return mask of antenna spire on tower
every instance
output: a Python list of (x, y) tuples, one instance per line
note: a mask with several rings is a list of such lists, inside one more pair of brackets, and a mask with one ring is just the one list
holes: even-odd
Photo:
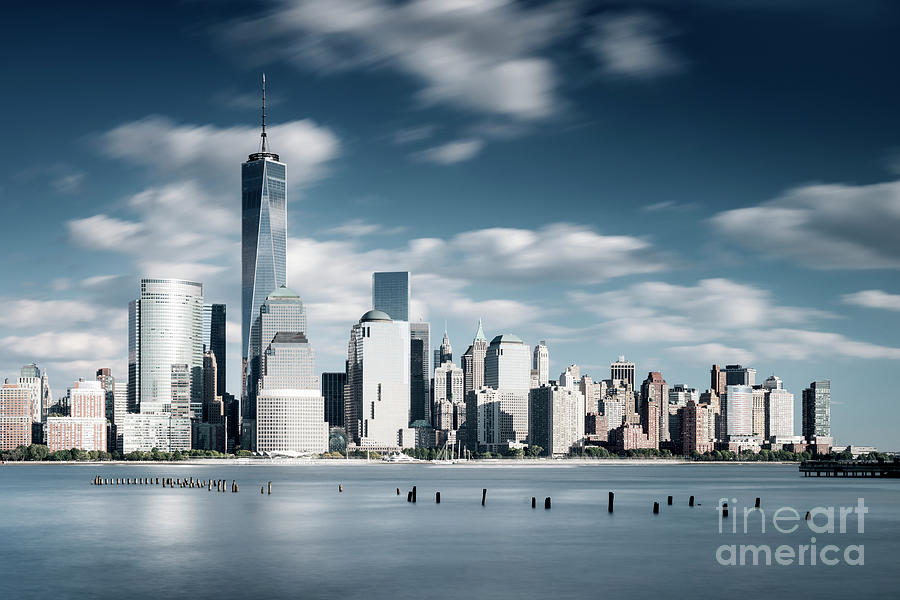
[(266, 123), (266, 82), (265, 75), (263, 72), (262, 77), (262, 103), (261, 136), (261, 152), (268, 152), (267, 144)]

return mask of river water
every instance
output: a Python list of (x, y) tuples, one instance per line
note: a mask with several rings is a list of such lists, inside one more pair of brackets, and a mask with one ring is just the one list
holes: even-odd
[[(895, 597), (900, 586), (900, 480), (802, 478), (795, 465), (741, 465), (719, 464), (653, 465), (383, 465), (352, 462), (338, 465), (0, 465), (0, 598), (274, 598), (437, 599), (504, 598), (552, 600), (574, 598), (838, 598)], [(91, 486), (95, 474), (105, 477), (187, 477), (238, 480), (239, 493), (155, 486)], [(835, 507), (835, 533), (815, 533), (802, 517), (814, 507)], [(752, 565), (752, 553), (744, 554), (745, 564), (720, 546), (769, 546), (773, 554), (770, 565)], [(793, 546), (792, 564), (777, 564), (774, 554), (779, 546)], [(809, 548), (800, 566), (797, 547), (815, 544), (816, 565), (811, 565)], [(753, 507), (758, 496), (763, 510), (748, 512), (748, 533), (744, 533), (743, 507)], [(731, 514), (720, 522), (719, 498), (728, 498)], [(861, 497), (865, 508), (845, 511), (844, 533), (840, 532), (840, 507), (858, 507)], [(782, 506), (780, 528), (793, 533), (779, 533), (772, 516)], [(816, 514), (812, 524), (825, 528), (829, 515)], [(259, 494), (261, 484), (273, 481), (273, 494)], [(607, 512), (608, 491), (615, 492), (614, 513)], [(407, 491), (417, 486), (417, 503), (407, 503)], [(544, 510), (544, 497), (551, 497), (552, 509)], [(660, 513), (652, 514), (653, 501), (660, 502)], [(485, 506), (481, 505), (482, 488), (488, 488)], [(802, 516), (794, 523), (788, 507)]]

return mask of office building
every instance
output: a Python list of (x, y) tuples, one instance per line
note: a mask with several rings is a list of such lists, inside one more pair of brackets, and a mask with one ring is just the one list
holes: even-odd
[(445, 329), (442, 341), (437, 356), (436, 365), (440, 365), (446, 362), (452, 362), (452, 348), (446, 328)]
[(754, 386), (752, 389), (752, 435), (764, 440), (766, 436), (766, 398), (768, 394), (768, 390), (761, 386)]
[(560, 374), (558, 384), (562, 387), (574, 390), (579, 388), (581, 383), (581, 377), (580, 368), (577, 364), (573, 364), (566, 367), (566, 369)]
[(321, 374), (321, 394), (324, 399), (325, 413), (325, 419), (332, 428), (338, 427), (344, 428), (344, 397), (346, 381), (347, 381), (346, 372), (326, 372)]
[(581, 446), (584, 438), (585, 416), (585, 403), (583, 394), (575, 388), (548, 384), (529, 391), (529, 445), (541, 446), (544, 456), (565, 456), (573, 446)]
[[(266, 130), (265, 95), (265, 81), (263, 77), (263, 107), (261, 132), (258, 152), (250, 154), (242, 166), (242, 364), (242, 401), (246, 397), (248, 384), (255, 384), (251, 377), (258, 378), (258, 367), (254, 373), (249, 371), (250, 357), (258, 351), (261, 343), (267, 344), (269, 340), (261, 340), (260, 308), (267, 297), (274, 291), (286, 284), (287, 194), (287, 165), (280, 161), (280, 157), (269, 150)], [(248, 402), (244, 402), (242, 410), (256, 408)], [(245, 412), (244, 418), (253, 417)]]
[(207, 345), (207, 349), (213, 352), (215, 356), (217, 369), (216, 378), (217, 385), (216, 394), (221, 397), (225, 396), (227, 358), (226, 353), (226, 304), (212, 304), (204, 306), (209, 306), (210, 321), (208, 337), (204, 336), (204, 341)]
[(549, 350), (544, 340), (541, 340), (539, 344), (535, 346), (532, 359), (532, 368), (535, 372), (536, 378), (536, 387), (549, 384)]
[(726, 365), (725, 372), (726, 386), (731, 385), (740, 385), (754, 387), (755, 383), (756, 370), (751, 368), (744, 367), (738, 363), (734, 365)]
[(46, 427), (46, 443), (51, 452), (76, 448), (86, 451), (107, 451), (107, 432), (105, 411), (106, 401), (106, 392), (99, 381), (90, 381), (78, 380), (68, 392), (69, 417), (48, 417)]
[(104, 414), (106, 419), (111, 422), (114, 422), (114, 408), (115, 380), (109, 368), (101, 368), (96, 371), (96, 379), (100, 384), (101, 388), (105, 391), (106, 397)]
[(466, 415), (467, 443), (470, 450), (497, 452), (513, 446), (521, 446), (527, 443), (528, 431), (528, 390), (509, 390), (484, 387), (466, 394)]
[(387, 313), (393, 321), (409, 321), (409, 307), (411, 294), (410, 287), (410, 274), (407, 270), (399, 272), (374, 272), (372, 278), (372, 303), (374, 309)]
[(725, 434), (730, 442), (734, 438), (753, 436), (753, 389), (748, 385), (727, 385), (725, 394), (720, 398), (725, 425)]
[[(177, 279), (146, 279), (141, 279), (141, 297), (129, 304), (129, 410), (149, 414), (159, 414), (173, 411), (173, 398), (179, 415), (187, 414), (202, 415), (202, 369), (203, 365), (202, 312), (203, 300), (201, 284)], [(186, 392), (187, 406), (181, 405)], [(182, 389), (187, 376), (187, 390)]]
[(488, 341), (484, 333), (481, 319), (479, 319), (477, 330), (472, 343), (463, 356), (462, 363), (462, 367), (464, 371), (464, 392), (467, 393), (479, 389), (485, 385), (484, 378), (484, 366), (488, 345)]
[(421, 421), (431, 422), (431, 379), (430, 324), (426, 322), (410, 322), (410, 422)]
[(657, 424), (658, 441), (669, 441), (670, 437), (668, 427), (669, 418), (668, 405), (668, 398), (669, 394), (668, 385), (659, 372), (650, 372), (647, 377), (642, 383), (641, 389), (639, 410), (643, 415), (644, 411), (644, 405), (648, 402), (656, 402), (657, 406), (657, 415), (659, 420)]
[(794, 438), (794, 395), (780, 386), (769, 389), (766, 396), (765, 415), (766, 421), (765, 438), (770, 440)]
[(682, 411), (681, 440), (681, 452), (686, 456), (690, 456), (694, 453), (702, 454), (714, 450), (714, 439), (710, 437), (710, 433), (713, 429), (710, 425), (710, 421), (714, 416), (708, 404), (700, 404), (692, 398), (687, 401)]
[(725, 393), (725, 389), (727, 385), (727, 380), (726, 373), (718, 364), (713, 364), (710, 373), (710, 389), (715, 392), (716, 397), (720, 397)]
[(811, 382), (808, 388), (804, 389), (802, 393), (802, 436), (811, 444), (815, 438), (831, 439), (830, 420), (830, 404), (831, 400), (830, 379)]
[(122, 438), (122, 445), (121, 452), (127, 454), (136, 451), (148, 452), (154, 449), (167, 452), (186, 451), (191, 450), (192, 434), (191, 419), (184, 417), (178, 417), (164, 413), (127, 413), (122, 420), (120, 431)]
[(617, 361), (610, 364), (611, 380), (617, 380), (617, 379), (626, 381), (633, 389), (635, 385), (635, 364), (626, 360), (624, 355), (620, 355)]
[(348, 349), (347, 378), (347, 393), (345, 399), (345, 426), (349, 440), (361, 446), (386, 449), (415, 447), (415, 432), (409, 428), (410, 385), (409, 332), (409, 323), (405, 321), (393, 321), (387, 313), (379, 310), (370, 310), (361, 317), (359, 322), (352, 327)]
[(34, 408), (32, 391), (28, 388), (15, 384), (5, 383), (0, 388), (0, 449), (7, 450), (14, 449), (19, 446), (27, 446), (32, 444), (32, 434), (33, 412)]

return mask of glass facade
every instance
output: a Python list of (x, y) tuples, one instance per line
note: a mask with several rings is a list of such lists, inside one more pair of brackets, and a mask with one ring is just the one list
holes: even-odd
[(830, 426), (830, 380), (813, 381), (809, 387), (802, 392), (802, 434), (808, 441), (815, 437), (831, 437)]
[(431, 387), (430, 382), (432, 369), (431, 365), (430, 342), (430, 324), (426, 322), (416, 322), (410, 324), (410, 423), (419, 420), (431, 421)]
[[(259, 371), (258, 354), (254, 365), (250, 360), (254, 338), (259, 340), (260, 307), (270, 293), (286, 283), (286, 209), (287, 195), (286, 164), (277, 161), (277, 156), (266, 153), (254, 155), (242, 165), (242, 353), (245, 360), (245, 378)], [(244, 396), (253, 394), (253, 382), (247, 380)], [(253, 402), (245, 402), (243, 416), (247, 417)]]
[(373, 273), (372, 295), (373, 299), (373, 309), (385, 312), (395, 321), (409, 321), (410, 284), (409, 286), (410, 272), (377, 272)]
[(325, 402), (325, 419), (331, 427), (344, 427), (344, 387), (347, 380), (345, 372), (327, 372), (322, 374), (321, 379), (321, 392)]
[[(202, 284), (193, 282), (173, 279), (141, 279), (141, 299), (131, 302), (129, 313), (129, 405), (133, 404), (142, 413), (167, 413), (171, 411), (173, 395), (178, 395), (181, 378), (186, 376), (189, 381), (188, 405), (191, 412), (198, 416), (202, 413), (202, 375), (203, 357), (202, 320)], [(173, 391), (173, 365), (182, 365), (188, 370), (184, 376), (179, 370), (175, 380), (179, 382)]]

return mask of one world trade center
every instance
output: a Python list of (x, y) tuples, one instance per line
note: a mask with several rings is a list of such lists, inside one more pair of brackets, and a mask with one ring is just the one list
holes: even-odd
[(269, 151), (266, 129), (265, 94), (265, 75), (262, 80), (262, 126), (258, 152), (249, 155), (248, 160), (242, 164), (242, 347), (243, 365), (241, 411), (242, 415), (241, 446), (248, 449), (253, 447), (252, 433), (255, 429), (257, 383), (260, 376), (260, 307), (271, 292), (286, 284), (286, 239), (287, 165), (279, 161), (279, 156)]

